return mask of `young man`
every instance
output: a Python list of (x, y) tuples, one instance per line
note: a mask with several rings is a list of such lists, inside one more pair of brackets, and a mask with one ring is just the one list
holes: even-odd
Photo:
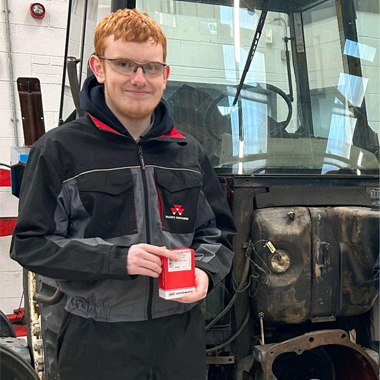
[[(89, 115), (48, 132), (32, 147), (25, 172), (20, 199), (20, 211), (12, 242), (11, 256), (29, 270), (56, 279), (58, 285), (68, 296), (66, 307), (67, 313), (58, 341), (58, 361), (61, 380), (147, 379), (166, 380), (205, 380), (204, 321), (197, 303), (229, 272), (233, 256), (230, 243), (235, 230), (234, 223), (217, 178), (204, 151), (194, 138), (176, 130), (165, 101), (161, 99), (170, 71), (166, 62), (166, 39), (160, 27), (145, 14), (135, 10), (120, 10), (103, 18), (95, 32), (95, 53), (89, 61), (94, 74), (85, 81), (80, 104)], [(161, 272), (161, 256), (177, 260), (177, 256), (168, 249), (190, 247), (196, 251), (196, 292), (171, 301), (159, 298), (157, 278)], [(172, 218), (180, 204), (182, 218)]]

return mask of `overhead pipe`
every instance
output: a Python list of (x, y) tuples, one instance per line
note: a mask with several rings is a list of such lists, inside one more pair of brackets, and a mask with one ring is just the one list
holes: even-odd
[(65, 88), (66, 75), (67, 61), (68, 55), (69, 41), (70, 31), (72, 11), (72, 1), (74, 0), (69, 0), (68, 9), (68, 13), (66, 31), (66, 35), (65, 50), (64, 54), (63, 71), (61, 89), (61, 95), (59, 111), (59, 125), (63, 124), (63, 108), (64, 104)]
[(5, 15), (6, 36), (7, 48), (8, 57), (9, 79), (10, 89), (12, 109), (13, 117), (11, 120), (13, 124), (14, 134), (14, 138), (15, 146), (19, 146), (18, 139), (17, 123), (18, 121), (16, 111), (16, 104), (14, 86), (14, 79), (13, 66), (11, 46), (10, 29), (9, 15), (10, 11), (8, 8), (8, 0), (3, 0), (3, 11)]
[(84, 1), (83, 9), (82, 24), (81, 41), (79, 67), (79, 78), (78, 80), (79, 90), (81, 89), (82, 79), (83, 62), (84, 56), (85, 40), (86, 34), (87, 16), (88, 4), (88, 0)]

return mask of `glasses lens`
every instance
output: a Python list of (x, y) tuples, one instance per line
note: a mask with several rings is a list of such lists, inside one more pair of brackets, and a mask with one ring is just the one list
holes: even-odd
[(143, 67), (145, 72), (147, 76), (151, 76), (152, 77), (157, 76), (163, 73), (164, 69), (165, 66), (163, 64), (156, 62), (149, 62), (151, 63), (144, 64)]
[(136, 66), (136, 64), (132, 61), (127, 60), (123, 59), (118, 59), (111, 61), (111, 62), (115, 69), (116, 70), (122, 73), (127, 74), (131, 74)]

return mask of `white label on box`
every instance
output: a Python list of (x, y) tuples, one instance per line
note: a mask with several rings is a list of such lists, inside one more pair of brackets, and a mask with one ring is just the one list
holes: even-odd
[(159, 289), (159, 296), (167, 300), (171, 299), (180, 298), (186, 295), (191, 294), (195, 292), (195, 287), (190, 287), (192, 288), (186, 288), (167, 290)]
[(176, 261), (169, 259), (168, 262), (168, 272), (172, 272), (183, 271), (191, 270), (191, 259), (192, 259), (191, 255), (191, 251), (187, 250), (183, 250), (181, 251), (176, 251), (176, 253), (179, 259), (180, 260)]

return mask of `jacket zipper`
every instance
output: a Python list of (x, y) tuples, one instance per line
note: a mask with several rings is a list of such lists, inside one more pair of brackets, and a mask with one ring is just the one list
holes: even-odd
[[(144, 191), (145, 214), (146, 223), (146, 227), (147, 243), (150, 244), (150, 236), (149, 217), (148, 206), (147, 185), (145, 167), (145, 163), (142, 150), (142, 146), (138, 144), (138, 154), (142, 171), (142, 175)], [(149, 291), (148, 308), (147, 313), (148, 311), (148, 320), (152, 320), (152, 313), (153, 291), (153, 279), (151, 276), (149, 279)]]

